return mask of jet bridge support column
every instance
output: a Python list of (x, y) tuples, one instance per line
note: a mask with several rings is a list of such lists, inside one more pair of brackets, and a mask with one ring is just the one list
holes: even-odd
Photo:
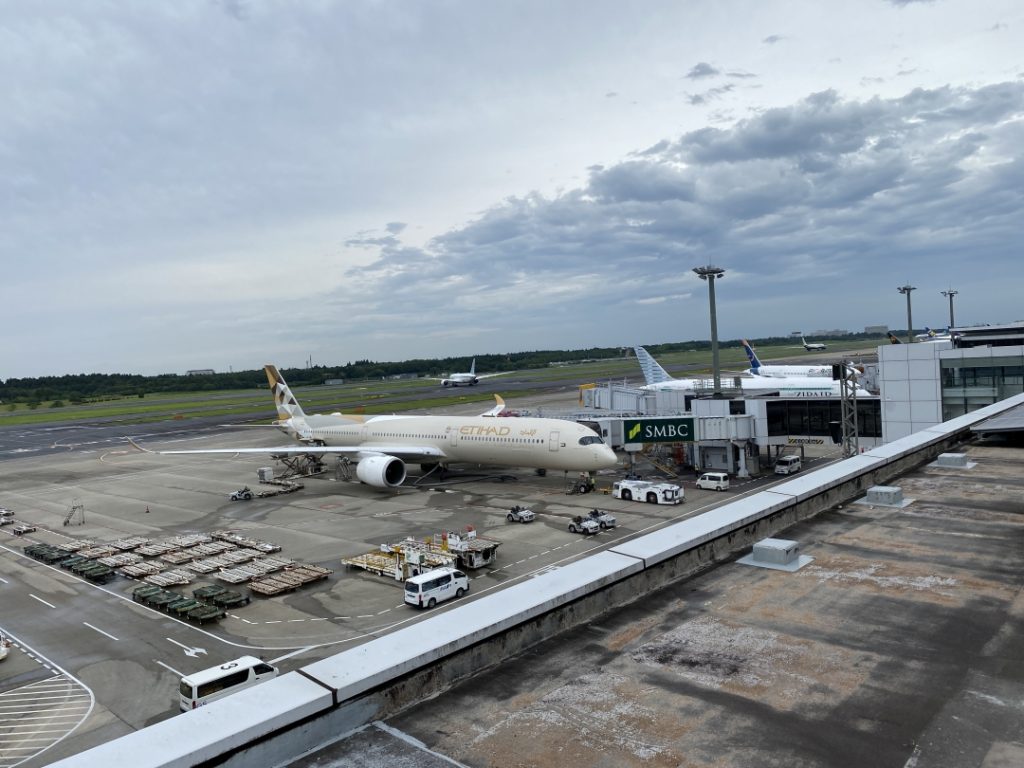
[(733, 442), (733, 445), (739, 448), (739, 463), (737, 471), (737, 478), (749, 478), (750, 474), (747, 466), (746, 443), (740, 444)]

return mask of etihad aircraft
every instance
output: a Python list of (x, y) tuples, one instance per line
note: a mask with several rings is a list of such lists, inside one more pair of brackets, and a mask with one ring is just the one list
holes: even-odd
[(446, 377), (439, 379), (444, 387), (475, 386), (481, 379), (504, 375), (508, 372), (485, 374), (475, 374), (475, 358), (473, 358), (469, 372), (457, 373), (451, 373)]
[(382, 415), (372, 416), (334, 414), (324, 415), (306, 415), (275, 365), (266, 365), (265, 369), (278, 413), (277, 426), (297, 443), (292, 445), (262, 448), (173, 450), (159, 452), (163, 454), (184, 454), (341, 455), (356, 463), (356, 477), (364, 483), (379, 488), (394, 488), (406, 481), (406, 462), (420, 463), (425, 470), (454, 463), (465, 463), (585, 472), (614, 467), (617, 461), (614, 451), (591, 429), (572, 421), (543, 418), (495, 418), (504, 408), (504, 402), (498, 397), (498, 405), (486, 413), (475, 417)]
[[(776, 378), (761, 376), (748, 378), (738, 378), (734, 381), (724, 380), (723, 388), (728, 388), (736, 384), (744, 393), (759, 394), (768, 394), (777, 393), (781, 396), (803, 398), (840, 396), (840, 382), (823, 377), (802, 376), (798, 377)], [(642, 347), (634, 347), (635, 353), (644, 375), (647, 384), (640, 389), (651, 391), (662, 391), (679, 390), (699, 392), (706, 394), (712, 391), (713, 381), (708, 379), (675, 379)], [(857, 386), (856, 393), (858, 397), (871, 395), (865, 390)]]
[(802, 335), (801, 340), (803, 346), (806, 351), (821, 351), (827, 349), (826, 344), (818, 342), (808, 343)]
[(747, 340), (743, 339), (741, 342), (750, 363), (749, 373), (756, 376), (772, 378), (811, 377), (832, 377), (832, 365), (819, 365), (815, 366), (801, 365), (763, 365)]

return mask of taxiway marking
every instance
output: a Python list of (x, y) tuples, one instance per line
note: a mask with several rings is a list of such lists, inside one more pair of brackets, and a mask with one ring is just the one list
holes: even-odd
[(87, 622), (83, 622), (84, 625), (88, 627), (101, 634), (102, 634), (115, 641), (119, 641), (120, 639), (102, 630)]

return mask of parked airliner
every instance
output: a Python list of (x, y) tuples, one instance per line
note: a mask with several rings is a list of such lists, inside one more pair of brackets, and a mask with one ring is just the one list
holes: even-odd
[[(727, 380), (723, 387), (738, 386), (744, 393), (761, 394), (777, 393), (781, 396), (801, 398), (840, 396), (840, 382), (826, 378), (805, 376), (800, 377), (772, 378), (763, 377), (737, 378), (735, 382)], [(651, 391), (684, 390), (706, 393), (712, 392), (713, 382), (708, 379), (675, 379), (642, 347), (635, 347), (635, 353), (645, 377), (646, 383), (641, 389)], [(857, 386), (856, 393), (858, 397), (871, 395), (865, 390)]]
[(951, 335), (949, 332), (948, 328), (943, 331), (936, 331), (925, 325), (925, 332), (922, 334), (916, 334), (915, 338), (920, 341), (946, 341), (951, 340)]
[(755, 376), (774, 378), (807, 377), (824, 377), (831, 378), (832, 372), (832, 365), (819, 365), (815, 366), (801, 365), (763, 365), (747, 340), (743, 339), (741, 342), (750, 363), (749, 373)]
[(298, 443), (293, 445), (263, 448), (178, 450), (159, 452), (165, 454), (280, 454), (343, 455), (356, 462), (356, 476), (364, 483), (379, 488), (393, 488), (401, 485), (406, 478), (406, 462), (416, 462), (428, 469), (436, 465), (446, 466), (452, 463), (465, 463), (585, 472), (614, 467), (618, 463), (614, 451), (591, 429), (572, 421), (542, 418), (494, 418), (505, 406), (499, 397), (497, 407), (477, 417), (380, 415), (306, 415), (277, 368), (268, 364), (265, 369), (278, 413), (277, 426)]

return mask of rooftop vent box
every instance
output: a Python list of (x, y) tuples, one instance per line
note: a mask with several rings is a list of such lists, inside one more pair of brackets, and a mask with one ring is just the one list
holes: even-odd
[(874, 486), (868, 489), (866, 500), (868, 504), (872, 504), (892, 506), (902, 506), (904, 498), (901, 487), (891, 486)]
[(766, 538), (754, 544), (751, 554), (738, 559), (737, 563), (764, 568), (794, 572), (814, 560), (811, 556), (800, 555), (800, 544), (795, 541), (771, 538)]
[(943, 453), (938, 456), (934, 465), (939, 467), (968, 468), (968, 459), (967, 454), (961, 453)]
[(767, 538), (753, 544), (753, 560), (760, 562), (785, 565), (798, 560), (800, 552), (799, 544), (795, 541), (771, 538)]

